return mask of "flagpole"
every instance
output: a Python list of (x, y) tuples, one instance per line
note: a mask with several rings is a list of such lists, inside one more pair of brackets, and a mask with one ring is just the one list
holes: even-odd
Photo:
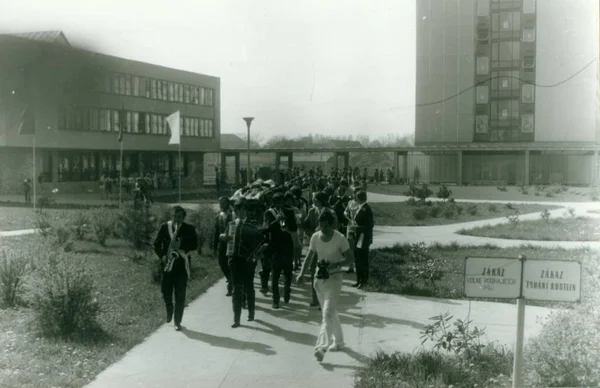
[(121, 138), (120, 145), (120, 163), (119, 184), (119, 211), (121, 211), (122, 207), (122, 182), (123, 162), (123, 142)]
[(36, 136), (34, 132), (33, 137), (33, 180), (32, 178), (33, 184), (33, 205), (34, 213), (36, 210)]
[(181, 142), (180, 140), (178, 145), (179, 155), (178, 165), (179, 183), (179, 203), (181, 203), (181, 181), (182, 169), (181, 150)]

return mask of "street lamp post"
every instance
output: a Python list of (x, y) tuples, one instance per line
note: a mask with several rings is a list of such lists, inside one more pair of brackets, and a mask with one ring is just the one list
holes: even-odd
[(250, 159), (250, 130), (251, 124), (254, 119), (254, 117), (245, 117), (242, 119), (246, 122), (247, 126), (247, 172), (246, 170), (247, 178), (247, 183), (251, 183)]

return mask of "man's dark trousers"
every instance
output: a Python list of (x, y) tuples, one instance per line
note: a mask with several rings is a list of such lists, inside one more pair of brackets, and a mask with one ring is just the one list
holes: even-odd
[(262, 270), (260, 273), (261, 285), (261, 291), (267, 292), (269, 288), (268, 284), (270, 276), (272, 271), (272, 267), (273, 255), (271, 251), (266, 251), (263, 255), (260, 260), (261, 260)]
[[(171, 272), (163, 272), (161, 288), (167, 311), (168, 316), (171, 317), (174, 311), (174, 321), (176, 325), (181, 325), (184, 310), (188, 277), (183, 259), (181, 257), (175, 261)], [(173, 292), (175, 295), (175, 304), (173, 310)]]
[(239, 324), (241, 316), (243, 297), (245, 296), (247, 303), (248, 312), (250, 317), (253, 317), (255, 312), (254, 272), (255, 267), (252, 261), (249, 261), (244, 258), (230, 257), (229, 260), (229, 265), (231, 272), (231, 277), (233, 285), (233, 292), (232, 301), (234, 316), (234, 322)]
[(219, 244), (218, 251), (219, 261), (219, 265), (227, 281), (227, 293), (230, 294), (233, 290), (233, 286), (231, 278), (231, 271), (229, 265), (229, 259), (226, 254), (227, 248), (226, 244)]
[(360, 248), (355, 248), (355, 263), (357, 278), (357, 283), (365, 285), (368, 283), (369, 271), (369, 245), (366, 245)]
[(289, 252), (282, 251), (274, 253), (272, 275), (273, 273), (272, 284), (273, 302), (277, 304), (279, 303), (280, 299), (279, 280), (282, 272), (284, 276), (284, 302), (289, 302), (291, 294), (291, 285), (293, 273), (293, 247), (287, 251)]
[(312, 303), (315, 304), (319, 303), (316, 291), (314, 287), (314, 280), (316, 275), (316, 271), (318, 262), (318, 256), (315, 254), (311, 263), (310, 269), (311, 273), (311, 281), (312, 299)]

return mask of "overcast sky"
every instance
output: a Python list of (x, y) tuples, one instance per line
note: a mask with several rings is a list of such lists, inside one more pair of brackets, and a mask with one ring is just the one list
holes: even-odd
[(242, 116), (256, 116), (252, 129), (264, 139), (277, 134), (293, 136), (315, 133), (326, 133), (334, 135), (354, 135), (369, 134), (373, 138), (391, 133), (409, 134), (414, 132), (415, 63), (415, 0), (250, 0), (40, 0), (0, 0), (0, 33), (50, 30), (62, 30), (73, 45), (84, 45), (97, 52), (220, 77), (222, 90), (221, 111), (223, 133), (246, 132)]

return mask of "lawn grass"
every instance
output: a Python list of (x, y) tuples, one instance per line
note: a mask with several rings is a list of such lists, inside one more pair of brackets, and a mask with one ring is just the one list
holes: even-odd
[(515, 227), (510, 224), (503, 224), (492, 226), (486, 226), (469, 229), (459, 230), (459, 234), (482, 237), (486, 237), (506, 239), (531, 240), (550, 241), (600, 241), (600, 219), (596, 218), (578, 217), (576, 218), (561, 218), (557, 219), (522, 221)]
[[(505, 218), (506, 216), (514, 214), (517, 209), (522, 214), (540, 212), (545, 209), (551, 210), (559, 208), (559, 206), (549, 206), (534, 204), (513, 205), (510, 209), (505, 204), (473, 203), (454, 203), (462, 208), (462, 212), (460, 215), (456, 214), (451, 218), (445, 218), (440, 210), (438, 217), (432, 217), (430, 213), (432, 207), (450, 205), (449, 203), (443, 204), (444, 203), (433, 202), (429, 205), (425, 205), (428, 213), (427, 218), (420, 220), (415, 219), (413, 213), (417, 207), (406, 202), (392, 202), (390, 203), (371, 203), (376, 225), (403, 226), (421, 226), (442, 225), (496, 218)], [(469, 213), (469, 206), (474, 206), (477, 210), (476, 214)]]
[[(522, 194), (520, 186), (505, 186), (506, 191), (501, 191), (495, 186), (447, 186), (452, 192), (452, 197), (458, 199), (476, 199), (514, 201), (558, 202), (587, 202), (592, 201), (592, 189), (585, 187), (564, 187), (568, 190), (566, 191), (559, 186), (531, 186), (526, 188), (527, 194)], [(372, 183), (367, 186), (369, 192), (391, 195), (405, 195), (409, 188), (409, 185), (376, 185)], [(435, 196), (440, 186), (433, 184), (428, 187), (433, 190)]]
[[(436, 244), (426, 249), (426, 254), (433, 258), (432, 262), (436, 269), (442, 272), (442, 278), (431, 282), (411, 276), (410, 270), (413, 264), (408, 259), (409, 245), (397, 245), (393, 247), (378, 249), (371, 252), (370, 265), (369, 284), (366, 289), (370, 291), (394, 294), (421, 296), (455, 299), (465, 299), (464, 294), (464, 265), (465, 257), (517, 257), (522, 254), (529, 259), (564, 260), (578, 261), (582, 263), (582, 297), (583, 301), (598, 288), (592, 274), (599, 273), (600, 267), (597, 258), (596, 252), (586, 249), (571, 250), (542, 248), (530, 246), (524, 246), (512, 248), (501, 248), (489, 245), (480, 247), (462, 246), (457, 244), (445, 245)], [(559, 302), (541, 301), (527, 301), (529, 305), (553, 308), (572, 308), (572, 304)], [(511, 299), (480, 299), (486, 301), (515, 304), (517, 300)]]
[[(49, 339), (39, 336), (33, 326), (33, 312), (26, 308), (0, 310), (0, 348), (4, 350), (0, 361), (0, 386), (41, 388), (56, 387), (81, 387), (93, 380), (98, 373), (123, 357), (125, 353), (165, 323), (165, 313), (159, 285), (151, 283), (150, 266), (155, 257), (135, 262), (129, 258), (132, 250), (126, 242), (119, 240), (109, 240), (106, 247), (87, 241), (75, 241), (75, 251), (85, 257), (85, 266), (93, 277), (96, 290), (96, 297), (102, 306), (98, 321), (106, 334), (105, 340), (87, 343)], [(222, 276), (216, 260), (209, 256), (201, 256), (192, 261), (192, 276), (187, 293), (187, 301), (191, 301), (199, 296)], [(3, 247), (20, 249), (32, 243), (35, 235), (0, 239)]]

